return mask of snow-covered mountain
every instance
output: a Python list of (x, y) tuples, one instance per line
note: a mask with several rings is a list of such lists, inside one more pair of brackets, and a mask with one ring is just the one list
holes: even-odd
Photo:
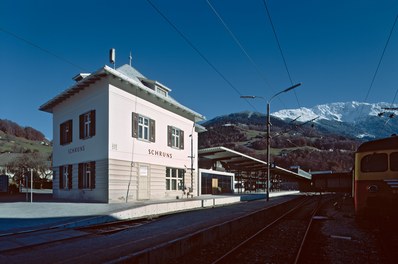
[[(381, 102), (373, 104), (356, 102), (341, 102), (319, 105), (309, 108), (302, 107), (298, 109), (289, 109), (281, 110), (272, 114), (272, 116), (277, 117), (283, 120), (292, 120), (300, 117), (296, 120), (303, 122), (316, 118), (319, 120), (325, 119), (324, 120), (344, 122), (352, 123), (361, 120), (365, 119), (370, 116), (377, 116), (382, 113), (387, 111), (382, 108), (391, 108), (391, 104)], [(392, 107), (397, 107), (396, 105)]]
[(384, 108), (398, 107), (398, 105), (392, 105), (384, 102), (371, 104), (372, 103), (363, 103), (353, 101), (355, 102), (342, 102), (319, 105), (309, 108), (302, 107), (298, 109), (286, 109), (270, 114), (274, 117), (287, 121), (294, 120), (298, 122), (306, 122), (311, 120), (315, 123), (335, 133), (339, 133), (359, 138), (379, 138), (389, 136), (394, 133), (398, 133), (398, 119), (393, 118), (398, 111), (391, 110), (387, 110)]

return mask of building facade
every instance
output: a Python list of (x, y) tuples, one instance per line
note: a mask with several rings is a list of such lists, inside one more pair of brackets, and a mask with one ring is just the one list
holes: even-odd
[(158, 82), (148, 79), (128, 64), (116, 69), (105, 66), (92, 74), (80, 74), (75, 77), (76, 83), (71, 87), (41, 106), (40, 110), (53, 113), (53, 197), (78, 201), (121, 202), (141, 200), (175, 198), (189, 191), (191, 196), (197, 194), (197, 144), (199, 127), (196, 122), (204, 120), (203, 116), (178, 103), (169, 94), (172, 90)]

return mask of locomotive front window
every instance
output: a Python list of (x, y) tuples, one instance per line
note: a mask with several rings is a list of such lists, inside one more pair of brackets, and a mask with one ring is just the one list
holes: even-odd
[(391, 171), (398, 171), (398, 152), (394, 152), (390, 154), (390, 167)]
[(382, 172), (387, 171), (388, 167), (388, 155), (385, 153), (373, 153), (375, 154), (371, 154), (364, 156), (361, 160), (361, 171), (364, 172)]

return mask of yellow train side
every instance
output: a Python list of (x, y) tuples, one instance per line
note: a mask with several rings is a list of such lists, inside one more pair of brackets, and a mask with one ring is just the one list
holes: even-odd
[(394, 136), (389, 138), (366, 142), (359, 147), (355, 155), (354, 184), (354, 193), (355, 211), (357, 216), (363, 216), (368, 214), (379, 213), (385, 214), (398, 213), (398, 137)]

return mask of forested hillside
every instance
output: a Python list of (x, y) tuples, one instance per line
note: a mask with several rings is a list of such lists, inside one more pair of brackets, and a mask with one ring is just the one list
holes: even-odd
[[(330, 133), (313, 123), (285, 122), (276, 118), (272, 118), (271, 141), (271, 148), (272, 160), (276, 165), (288, 168), (291, 166), (299, 166), (303, 169), (309, 171), (329, 170), (338, 171), (348, 171), (352, 169), (354, 160), (353, 157), (355, 151), (361, 142), (357, 139), (350, 138), (340, 135)], [(205, 148), (215, 146), (224, 146), (253, 156), (265, 161), (267, 145), (266, 140), (266, 122), (265, 117), (258, 114), (239, 113), (222, 117), (218, 117), (203, 124), (209, 131), (199, 134), (199, 148)]]
[(45, 140), (45, 136), (39, 131), (31, 127), (22, 127), (20, 126), (16, 123), (12, 121), (5, 119), (0, 119), (0, 131), (2, 131), (6, 134), (12, 136), (24, 138), (30, 140), (39, 141), (43, 141)]
[(41, 153), (48, 158), (52, 152), (51, 142), (48, 141), (41, 132), (31, 127), (21, 127), (16, 123), (9, 120), (4, 120), (0, 119), (0, 153), (30, 153), (34, 152)]

